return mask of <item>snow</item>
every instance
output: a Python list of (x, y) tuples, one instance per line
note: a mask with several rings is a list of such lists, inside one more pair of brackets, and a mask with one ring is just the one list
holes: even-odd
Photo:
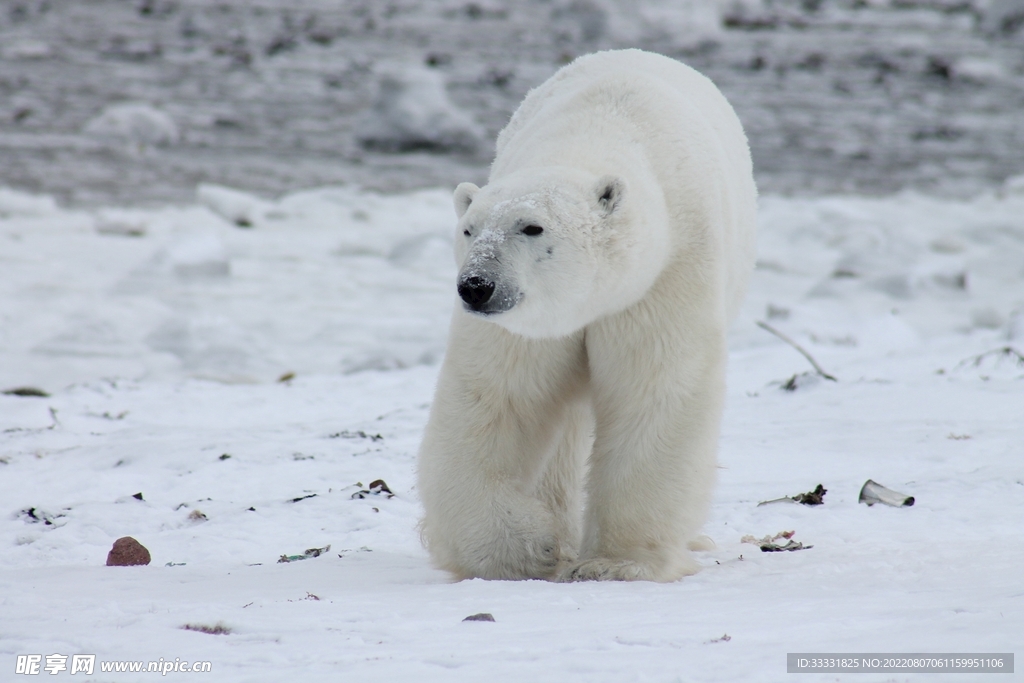
[[(698, 554), (704, 570), (675, 584), (452, 581), (431, 566), (416, 533), (415, 455), (430, 403), (454, 297), (453, 210), (444, 189), (389, 196), (343, 187), (318, 188), (273, 199), (205, 185), (193, 204), (160, 208), (66, 209), (47, 199), (0, 188), (0, 386), (44, 389), (50, 397), (0, 396), (0, 671), (11, 672), (17, 654), (96, 653), (99, 660), (208, 660), (216, 681), (277, 681), (300, 674), (312, 680), (479, 681), (779, 681), (785, 677), (786, 652), (1013, 652), (1024, 630), (1021, 521), (1024, 517), (1024, 365), (1000, 348), (1024, 349), (1024, 195), (1009, 187), (960, 202), (906, 193), (890, 197), (761, 198), (760, 257), (746, 305), (733, 330), (719, 481), (706, 531), (718, 548)], [(104, 567), (113, 540), (133, 535), (153, 553), (148, 567)], [(917, 499), (912, 508), (858, 505), (859, 488), (869, 478)], [(787, 530), (811, 549), (766, 554), (739, 539)], [(797, 351), (753, 324), (763, 319), (805, 347), (838, 382), (821, 380)], [(757, 502), (810, 490), (820, 482), (829, 490), (821, 507)], [(307, 560), (278, 564), (278, 558), (330, 545), (330, 552)], [(932, 680), (929, 674), (878, 674), (856, 680)], [(379, 478), (396, 494), (352, 497)], [(228, 627), (227, 636), (183, 630), (185, 624)], [(494, 623), (461, 621), (482, 611), (494, 615)], [(807, 674), (799, 680), (830, 681), (854, 677)], [(139, 680), (144, 677), (98, 675), (91, 680)], [(795, 392), (780, 388), (798, 374)]]
[(376, 96), (372, 106), (356, 123), (356, 136), (365, 147), (393, 151), (407, 151), (427, 149), (438, 151), (471, 151), (481, 146), (484, 135), (482, 129), (448, 97), (443, 78), (435, 72), (422, 67), (409, 68), (393, 68), (379, 77)]
[[(605, 32), (614, 40), (627, 44), (641, 44), (654, 41), (663, 41), (686, 45), (718, 38), (722, 32), (721, 2), (708, 2), (701, 0), (648, 0), (638, 3), (623, 3), (612, 0), (599, 0), (593, 3), (581, 2), (569, 2), (561, 11), (567, 15), (574, 16), (581, 25), (581, 39), (596, 38)], [(592, 29), (587, 23), (597, 24)]]

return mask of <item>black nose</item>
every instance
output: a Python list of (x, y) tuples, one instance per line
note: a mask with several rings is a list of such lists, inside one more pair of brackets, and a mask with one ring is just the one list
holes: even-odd
[(479, 310), (491, 297), (495, 289), (495, 283), (476, 276), (471, 276), (460, 281), (457, 288), (460, 296), (467, 305), (474, 310)]

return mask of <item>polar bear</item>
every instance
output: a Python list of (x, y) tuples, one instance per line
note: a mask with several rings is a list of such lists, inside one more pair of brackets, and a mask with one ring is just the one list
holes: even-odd
[(674, 581), (699, 569), (689, 551), (698, 545), (715, 478), (716, 448), (723, 405), (727, 326), (739, 307), (754, 260), (756, 193), (746, 136), (734, 111), (709, 79), (677, 61), (637, 50), (599, 52), (575, 60), (529, 94), (499, 136), (488, 184), (482, 188), (464, 182), (455, 189), (457, 298), (446, 352), (419, 455), (418, 488), (424, 508), (421, 535), (435, 563), (459, 578)]

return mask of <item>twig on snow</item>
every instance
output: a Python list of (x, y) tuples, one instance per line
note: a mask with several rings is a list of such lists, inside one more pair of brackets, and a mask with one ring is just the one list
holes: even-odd
[(1010, 346), (1004, 346), (960, 361), (954, 368), (954, 370), (970, 366), (979, 367), (986, 358), (991, 356), (995, 356), (998, 362), (1005, 358), (1009, 360), (1014, 364), (1024, 366), (1024, 355), (1014, 347)]
[(763, 329), (774, 335), (791, 346), (805, 357), (810, 363), (819, 375), (826, 379), (834, 382), (838, 381), (835, 377), (825, 372), (812, 356), (796, 342), (770, 325), (762, 321), (757, 321), (756, 324)]

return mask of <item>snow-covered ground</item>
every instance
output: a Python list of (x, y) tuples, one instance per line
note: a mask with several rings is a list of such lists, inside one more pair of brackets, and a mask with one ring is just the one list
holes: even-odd
[[(719, 483), (706, 529), (718, 548), (700, 555), (704, 571), (675, 584), (452, 581), (431, 567), (416, 534), (415, 452), (427, 414), (454, 295), (450, 199), (442, 189), (388, 197), (346, 188), (315, 189), (269, 201), (211, 185), (200, 188), (194, 205), (156, 209), (63, 209), (49, 199), (0, 189), (0, 390), (33, 386), (49, 396), (0, 395), (0, 680), (33, 680), (14, 674), (17, 654), (97, 654), (97, 661), (211, 661), (210, 680), (558, 681), (784, 681), (787, 652), (1012, 652), (1024, 642), (1024, 363), (1004, 348), (1024, 351), (1024, 188), (1011, 181), (1004, 190), (958, 202), (905, 193), (884, 199), (762, 197), (759, 264), (744, 311), (734, 328)], [(148, 567), (104, 567), (110, 544), (128, 534), (147, 546), (154, 560)], [(858, 491), (868, 477), (917, 499), (912, 508), (858, 505)], [(812, 549), (767, 554), (740, 539), (786, 531)], [(839, 381), (821, 380), (796, 350), (754, 324), (760, 319), (794, 339)], [(930, 674), (810, 674), (798, 680), (926, 681)], [(813, 489), (819, 482), (828, 489), (823, 507), (756, 503)], [(101, 674), (98, 662), (93, 681), (150, 680), (155, 674)], [(321, 556), (283, 564), (278, 558), (331, 545)], [(380, 478), (395, 492), (352, 497)], [(182, 628), (186, 625), (227, 628), (219, 636)], [(462, 622), (481, 611), (495, 622)], [(978, 680), (977, 675), (946, 675), (942, 680)]]

